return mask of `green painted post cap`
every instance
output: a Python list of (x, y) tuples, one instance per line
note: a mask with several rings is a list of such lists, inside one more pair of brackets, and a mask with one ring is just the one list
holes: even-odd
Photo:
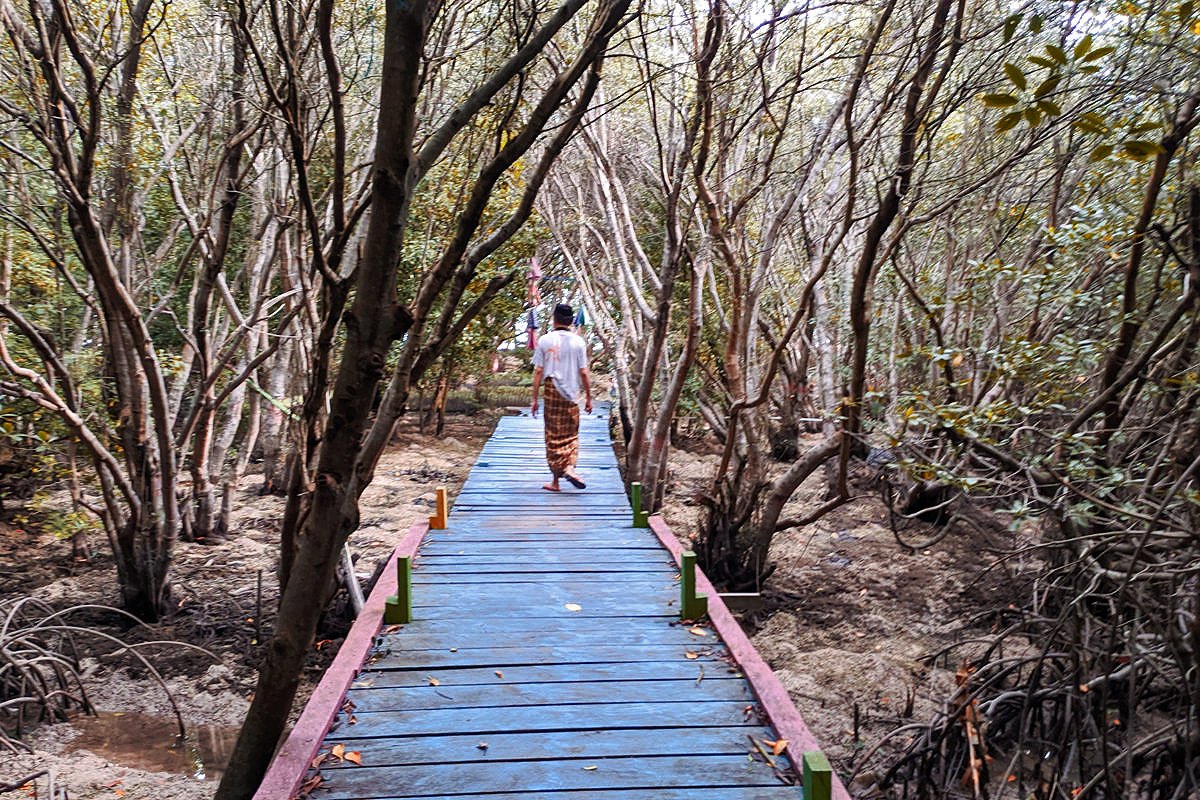
[(832, 794), (832, 769), (825, 755), (820, 751), (809, 751), (802, 754), (802, 777), (804, 800), (831, 800)]

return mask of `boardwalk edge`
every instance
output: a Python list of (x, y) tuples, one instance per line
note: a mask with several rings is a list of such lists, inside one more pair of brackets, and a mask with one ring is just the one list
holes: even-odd
[(387, 598), (397, 593), (397, 557), (414, 556), (429, 529), (429, 522), (423, 521), (413, 525), (390, 556), (384, 569), (334, 659), (311, 696), (294, 727), (278, 750), (252, 800), (281, 800), (294, 797), (303, 781), (342, 705), (342, 699), (361, 669), (382, 626)]
[[(708, 614), (710, 623), (724, 642), (750, 684), (754, 693), (778, 735), (788, 742), (787, 753), (796, 768), (800, 770), (804, 752), (817, 751), (821, 748), (779, 679), (757, 651), (704, 572), (696, 568), (696, 591), (708, 594)], [(649, 527), (678, 564), (682, 563), (683, 547), (661, 515), (649, 516)], [(850, 795), (835, 772), (832, 776), (832, 800), (852, 800)]]

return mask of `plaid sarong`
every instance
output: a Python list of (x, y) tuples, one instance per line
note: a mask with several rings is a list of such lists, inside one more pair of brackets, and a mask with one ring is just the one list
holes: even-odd
[(562, 476), (568, 468), (575, 465), (578, 453), (579, 409), (577, 404), (567, 399), (556, 390), (551, 379), (544, 381), (544, 423), (546, 454), (547, 460), (551, 473), (556, 477)]

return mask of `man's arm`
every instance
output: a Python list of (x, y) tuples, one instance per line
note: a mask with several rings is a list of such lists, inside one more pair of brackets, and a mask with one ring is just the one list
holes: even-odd
[(531, 407), (531, 416), (536, 417), (539, 405), (539, 388), (542, 382), (543, 371), (543, 367), (535, 367), (533, 375), (532, 400)]
[(585, 395), (585, 413), (591, 413), (593, 408), (590, 378), (590, 373), (587, 367), (582, 367), (580, 370), (580, 377)]

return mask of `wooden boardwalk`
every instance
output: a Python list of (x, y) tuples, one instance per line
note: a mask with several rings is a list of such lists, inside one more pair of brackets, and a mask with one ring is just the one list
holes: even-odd
[[(778, 739), (745, 676), (712, 625), (679, 623), (679, 575), (675, 560), (651, 530), (635, 528), (604, 420), (596, 415), (582, 419), (580, 470), (588, 489), (546, 493), (541, 420), (526, 416), (503, 418), (459, 493), (445, 530), (415, 530), (411, 544), (423, 538), (412, 572), (414, 622), (379, 628), (377, 592), (364, 615), (372, 638), (366, 663), (354, 657), (346, 677), (322, 684), (256, 798), (282, 800), (306, 780), (313, 798), (340, 800), (471, 797), (477, 800), (514, 800), (537, 793), (560, 800), (771, 800), (802, 797), (787, 754), (773, 755), (770, 743)], [(308, 742), (322, 753), (317, 779)], [(321, 702), (332, 707), (323, 713), (310, 707)], [(344, 756), (359, 753), (361, 765)], [(835, 779), (835, 797), (845, 796)]]

